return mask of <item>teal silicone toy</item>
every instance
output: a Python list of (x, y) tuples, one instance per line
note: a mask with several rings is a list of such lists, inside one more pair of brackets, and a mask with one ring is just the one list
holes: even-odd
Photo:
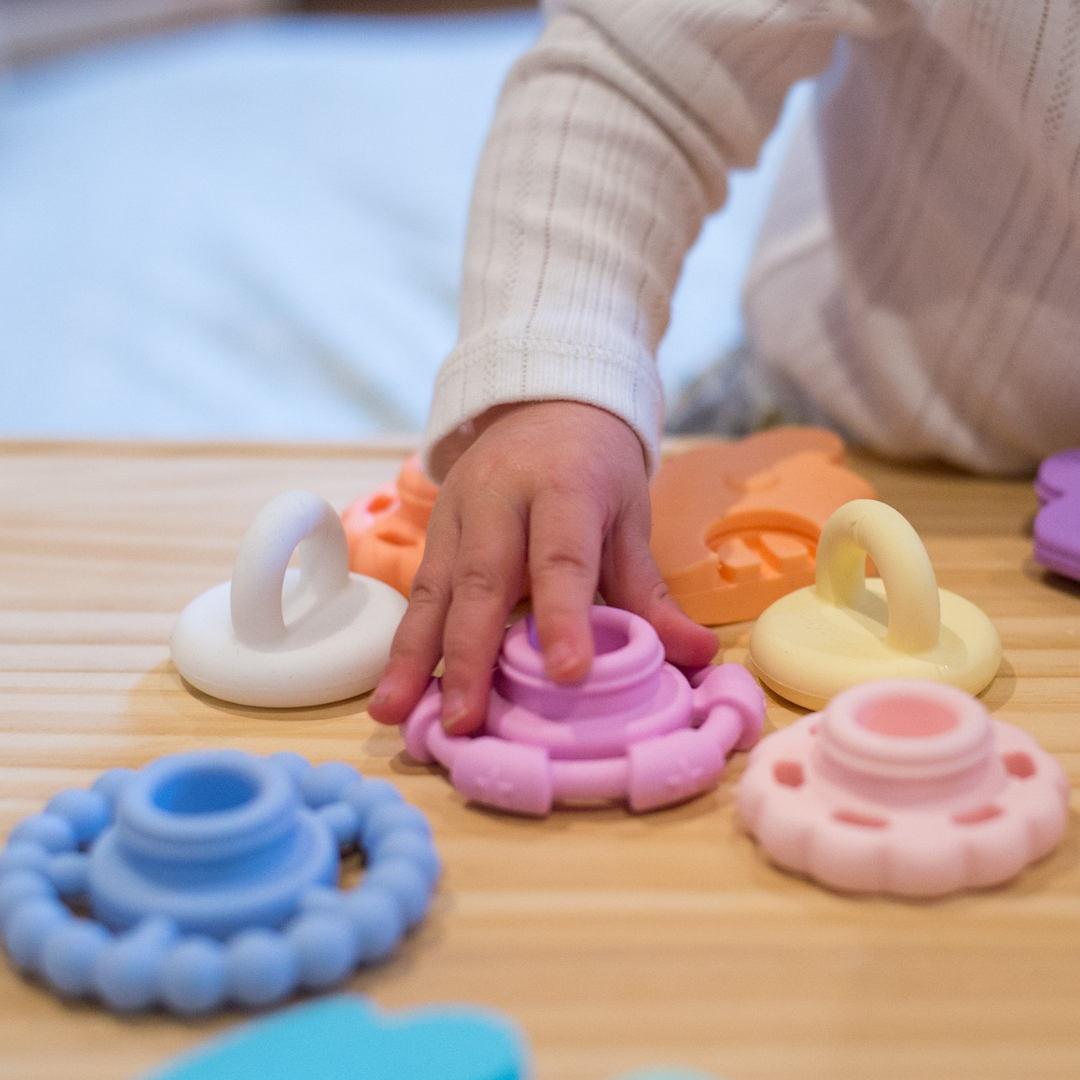
[(521, 1036), (507, 1021), (496, 1014), (463, 1007), (424, 1008), (393, 1014), (382, 1012), (359, 997), (343, 995), (291, 1009), (243, 1027), (145, 1080), (384, 1080), (525, 1080), (529, 1073), (527, 1051)]
[[(153, 1072), (142, 1080), (447, 1080), (526, 1080), (531, 1074), (527, 1044), (515, 1026), (498, 1013), (473, 1007), (426, 1007), (399, 1013), (385, 1013), (358, 996), (342, 995), (292, 1009), (246, 1025), (202, 1047), (162, 1071)], [(705, 1073), (654, 1069), (623, 1076), (622, 1080), (716, 1080)]]

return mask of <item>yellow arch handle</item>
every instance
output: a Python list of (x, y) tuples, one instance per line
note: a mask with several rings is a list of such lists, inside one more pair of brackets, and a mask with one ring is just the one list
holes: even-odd
[(915, 654), (933, 649), (938, 644), (941, 622), (940, 599), (934, 572), (925, 548), (911, 524), (895, 509), (879, 501), (864, 499), (846, 503), (828, 519), (819, 538), (815, 568), (815, 592), (822, 601), (837, 607), (862, 608), (869, 602), (864, 580), (866, 554), (873, 558), (881, 577), (888, 607), (887, 645), (901, 652)]

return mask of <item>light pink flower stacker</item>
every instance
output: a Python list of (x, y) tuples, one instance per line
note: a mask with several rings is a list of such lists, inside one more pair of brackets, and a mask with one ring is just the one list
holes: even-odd
[(529, 815), (544, 816), (556, 805), (626, 800), (636, 812), (656, 809), (707, 791), (717, 783), (729, 751), (748, 749), (759, 740), (766, 701), (754, 678), (739, 664), (712, 665), (687, 676), (665, 661), (661, 642), (649, 622), (621, 609), (596, 606), (591, 613), (596, 655), (588, 677), (573, 686), (557, 685), (546, 677), (530, 617), (507, 630), (498, 661), (487, 722), (476, 736), (450, 737), (439, 724), (440, 690), (436, 679), (407, 721), (403, 733), (409, 753), (420, 762), (438, 761), (448, 768), (453, 786), (469, 799), (493, 807)]
[(822, 712), (811, 714), (768, 737), (754, 751), (736, 792), (739, 815), (774, 863), (844, 891), (926, 896), (1001, 883), (1056, 846), (1066, 827), (1070, 785), (1060, 765), (1022, 730), (991, 718), (981, 703), (961, 689), (925, 680), (890, 679), (858, 685), (836, 696)]

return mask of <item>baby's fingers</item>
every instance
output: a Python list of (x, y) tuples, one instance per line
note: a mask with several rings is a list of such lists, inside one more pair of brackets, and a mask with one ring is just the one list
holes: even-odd
[(593, 657), (593, 643), (589, 614), (596, 593), (603, 539), (603, 511), (588, 492), (563, 492), (538, 495), (531, 508), (529, 535), (529, 567), (533, 609), (537, 633), (548, 676), (559, 683), (578, 681), (588, 673)]
[(448, 733), (463, 734), (479, 728), (486, 714), (493, 667), (505, 628), (507, 616), (521, 596), (526, 553), (524, 522), (513, 506), (497, 497), (471, 506), (462, 519), (460, 541), (453, 570), (451, 600), (446, 617), (443, 647), (445, 670), (442, 679), (442, 722)]
[(413, 580), (409, 605), (395, 634), (388, 664), (368, 704), (369, 714), (380, 723), (400, 724), (406, 719), (421, 697), (442, 654), (443, 625), (451, 597), (451, 576), (459, 540), (457, 525), (452, 513), (436, 508), (431, 520), (423, 560)]

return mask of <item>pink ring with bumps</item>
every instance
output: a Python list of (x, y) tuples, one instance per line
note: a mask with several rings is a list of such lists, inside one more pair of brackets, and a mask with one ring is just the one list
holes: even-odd
[(469, 737), (449, 737), (439, 723), (441, 696), (437, 678), (406, 722), (404, 736), (410, 755), (422, 762), (438, 761), (449, 770), (452, 784), (469, 799), (495, 808), (537, 816), (547, 815), (553, 806), (625, 800), (636, 811), (652, 810), (692, 797), (715, 786), (730, 750), (751, 748), (760, 736), (765, 710), (764, 694), (751, 675), (738, 664), (710, 666), (687, 675), (664, 661), (664, 651), (654, 629), (646, 620), (617, 608), (596, 606), (590, 612), (596, 655), (589, 675), (574, 686), (557, 685), (546, 677), (531, 618), (508, 629), (498, 660), (488, 718), (480, 731)]
[(927, 896), (999, 884), (1049, 852), (1061, 839), (1066, 823), (1070, 787), (1061, 766), (1022, 730), (991, 718), (978, 700), (954, 687), (925, 681), (896, 679), (863, 684), (837, 695), (822, 712), (811, 714), (764, 740), (753, 752), (737, 792), (737, 812), (774, 863), (841, 890)]

